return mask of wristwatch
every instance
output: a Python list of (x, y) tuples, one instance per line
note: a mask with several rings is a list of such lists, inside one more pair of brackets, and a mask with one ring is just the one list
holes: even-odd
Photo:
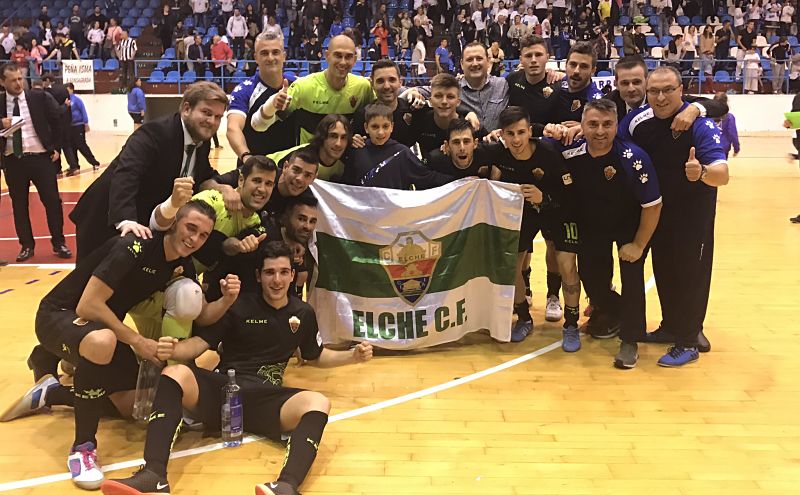
[(243, 163), (247, 156), (252, 156), (252, 153), (248, 151), (244, 152), (239, 156), (239, 158)]
[(701, 164), (701, 173), (699, 179), (700, 180), (702, 181), (706, 176), (708, 170), (706, 165)]

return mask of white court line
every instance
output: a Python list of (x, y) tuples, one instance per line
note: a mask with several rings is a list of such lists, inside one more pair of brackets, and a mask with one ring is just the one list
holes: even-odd
[[(0, 238), (0, 241), (18, 241), (18, 237), (14, 237), (12, 238)], [(34, 239), (49, 239), (52, 237), (50, 236), (35, 236)], [(65, 234), (64, 237), (75, 237), (76, 234)]]
[[(407, 394), (402, 396), (334, 415), (329, 418), (329, 423), (348, 419), (380, 410), (444, 391), (488, 376), (529, 361), (554, 350), (561, 346), (561, 339), (537, 350), (484, 370), (431, 387)], [(72, 479), (69, 472), (0, 484), (0, 492), (48, 484)], [(223, 449), (224, 445), (220, 442), (210, 445), (174, 452), (170, 455), (170, 459), (192, 456)], [(107, 472), (134, 467), (144, 464), (144, 460), (140, 458), (104, 466), (101, 471)], [(243, 443), (249, 443), (262, 440), (263, 437), (248, 435), (243, 439)], [(655, 285), (654, 276), (647, 280), (645, 287), (647, 291)]]

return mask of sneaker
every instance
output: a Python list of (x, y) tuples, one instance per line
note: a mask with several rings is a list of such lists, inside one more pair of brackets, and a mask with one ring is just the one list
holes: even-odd
[(675, 336), (670, 332), (659, 326), (655, 331), (646, 334), (644, 341), (650, 343), (675, 343)]
[(560, 321), (563, 317), (563, 310), (558, 296), (548, 296), (546, 306), (545, 313), (545, 317), (546, 321), (555, 322)]
[(181, 425), (181, 430), (192, 431), (205, 431), (205, 426), (203, 422), (191, 416), (184, 412)]
[(609, 339), (617, 336), (620, 330), (620, 324), (618, 320), (609, 321), (609, 318), (595, 311), (593, 315), (586, 324), (585, 332), (595, 339)]
[(256, 485), (255, 490), (255, 495), (299, 495), (298, 491), (288, 483), (278, 481), (276, 482), (272, 482), (265, 484)]
[(36, 413), (48, 406), (45, 401), (47, 393), (50, 388), (59, 386), (59, 382), (53, 375), (49, 374), (43, 377), (19, 399), (12, 404), (0, 417), (0, 422), (10, 421), (17, 418)]
[(615, 357), (614, 366), (619, 369), (631, 369), (635, 367), (638, 359), (638, 343), (630, 343), (622, 341), (620, 345), (620, 349)]
[(798, 224), (800, 224), (800, 215), (797, 216), (793, 217), (792, 217), (789, 219), (791, 223)]
[(533, 330), (533, 320), (524, 321), (518, 320), (512, 329), (511, 334), (510, 342), (520, 342), (524, 340)]
[(169, 484), (167, 478), (159, 475), (142, 465), (139, 470), (130, 477), (125, 479), (113, 479), (103, 482), (100, 488), (104, 495), (129, 495), (152, 494), (169, 494), (170, 490)]
[(74, 447), (73, 448), (68, 458), (68, 467), (71, 473), (73, 483), (80, 488), (87, 490), (97, 490), (104, 481), (104, 476), (97, 461), (97, 455), (96, 446), (91, 442), (87, 442)]
[(579, 332), (578, 328), (575, 326), (570, 326), (563, 329), (562, 349), (566, 352), (573, 353), (571, 352), (576, 352), (581, 348), (581, 344)]
[(701, 353), (705, 353), (710, 352), (711, 348), (710, 342), (704, 334), (702, 329), (698, 335), (698, 351)]
[(657, 365), (664, 367), (679, 367), (695, 361), (699, 359), (699, 353), (696, 347), (681, 347), (676, 345), (670, 348), (668, 352), (658, 360)]

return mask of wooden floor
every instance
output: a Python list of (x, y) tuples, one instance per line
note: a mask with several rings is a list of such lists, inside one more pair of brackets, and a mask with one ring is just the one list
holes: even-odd
[[(556, 347), (470, 382), (468, 376), (548, 346), (561, 338), (557, 324), (538, 325), (534, 335), (522, 343), (500, 345), (479, 334), (462, 343), (422, 352), (380, 355), (366, 365), (329, 370), (289, 367), (286, 383), (325, 392), (333, 401), (333, 420), (325, 432), (317, 460), (303, 488), (303, 494), (676, 494), (800, 494), (800, 329), (797, 323), (800, 282), (800, 227), (786, 220), (800, 212), (800, 170), (785, 158), (792, 146), (788, 136), (743, 139), (743, 153), (731, 162), (731, 182), (719, 195), (714, 278), (706, 329), (714, 350), (684, 369), (662, 369), (655, 365), (665, 346), (640, 346), (640, 363), (634, 371), (619, 371), (610, 366), (618, 343), (585, 340), (582, 351), (569, 356)], [(275, 479), (283, 459), (282, 446), (260, 440), (235, 449), (216, 450), (173, 460), (169, 466), (173, 494), (214, 494), (251, 493), (254, 483)], [(39, 300), (66, 272), (30, 266), (2, 268), (0, 290), (16, 289), (0, 296), (0, 307), (6, 344), (6, 361), (0, 381), (0, 404), (6, 404), (27, 389), (32, 380), (24, 362), (34, 341), (33, 318)], [(17, 487), (8, 483), (62, 473), (73, 433), (71, 413), (59, 411), (0, 425), (0, 491)], [(104, 466), (141, 458), (144, 428), (118, 420), (102, 422), (99, 434), (101, 459)], [(123, 138), (91, 133), (88, 140), (104, 163), (116, 155)], [(16, 493), (80, 493), (68, 482), (39, 479), (36, 486), (19, 489)], [(536, 322), (542, 321), (543, 253), (536, 252), (534, 262)], [(187, 433), (176, 442), (175, 452), (216, 443), (217, 439)], [(83, 190), (94, 176), (90, 173), (60, 182), (63, 190)], [(653, 289), (648, 295), (650, 329), (659, 321), (657, 297)], [(233, 157), (228, 147), (217, 154), (223, 168), (230, 168)], [(380, 402), (423, 390), (399, 404)], [(129, 476), (130, 467), (109, 473), (113, 477)], [(448, 383), (452, 386), (426, 391), (430, 387)]]

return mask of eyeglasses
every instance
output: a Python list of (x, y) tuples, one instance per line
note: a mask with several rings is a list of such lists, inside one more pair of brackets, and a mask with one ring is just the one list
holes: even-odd
[(668, 96), (675, 92), (681, 86), (676, 86), (672, 87), (668, 87), (661, 89), (651, 88), (653, 89), (647, 89), (646, 92), (648, 96), (659, 97), (662, 93), (664, 96)]

